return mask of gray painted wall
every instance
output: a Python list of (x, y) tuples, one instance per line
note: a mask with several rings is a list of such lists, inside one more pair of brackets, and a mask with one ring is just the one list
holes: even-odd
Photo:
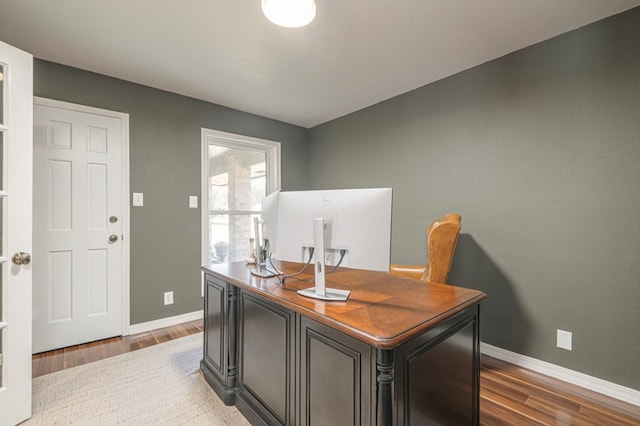
[[(144, 207), (131, 207), (131, 325), (203, 309), (200, 295), (201, 237), (201, 210), (188, 208), (188, 195), (200, 195), (201, 187), (200, 163), (201, 131), (202, 127), (282, 142), (282, 187), (287, 190), (304, 189), (307, 185), (307, 133), (306, 129), (124, 81), (40, 60), (34, 60), (34, 95), (128, 113), (130, 120), (130, 192), (144, 192)], [(164, 291), (174, 291), (174, 305), (163, 306)]]
[[(131, 321), (135, 324), (200, 309), (200, 210), (187, 209), (187, 196), (200, 193), (200, 127), (282, 141), (282, 189), (331, 188), (392, 186), (394, 190), (392, 262), (423, 263), (426, 256), (424, 234), (428, 224), (448, 210), (463, 214), (463, 230), (450, 276), (451, 283), (483, 290), (489, 295), (482, 312), (483, 340), (488, 343), (640, 390), (640, 335), (635, 328), (640, 321), (640, 117), (640, 8), (539, 44), (321, 126), (308, 130), (208, 103), (41, 60), (34, 63), (34, 95), (130, 113), (131, 191), (145, 193), (145, 207), (131, 209)], [(555, 349), (555, 330), (559, 328), (574, 332), (574, 351)], [(175, 291), (175, 305), (162, 305), (162, 292)]]
[[(449, 210), (463, 214), (463, 226), (449, 282), (486, 291), (488, 298), (482, 309), (482, 335), (484, 342), (640, 390), (640, 144), (640, 8), (531, 47), (312, 129), (309, 136), (310, 180), (316, 188), (371, 187), (394, 187), (392, 261), (399, 263), (425, 263), (425, 232), (429, 223)], [(573, 352), (555, 348), (557, 328), (573, 332)]]

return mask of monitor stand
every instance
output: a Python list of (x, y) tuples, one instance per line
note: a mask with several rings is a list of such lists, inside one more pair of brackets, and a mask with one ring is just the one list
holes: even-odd
[(345, 290), (330, 288), (326, 288), (325, 283), (325, 267), (324, 233), (325, 223), (323, 218), (314, 218), (314, 245), (315, 247), (314, 256), (318, 259), (315, 263), (315, 287), (299, 290), (297, 293), (303, 296), (330, 301), (346, 301), (350, 294), (350, 290)]
[(257, 263), (255, 268), (251, 268), (251, 274), (255, 276), (258, 276), (263, 278), (267, 278), (276, 276), (277, 274), (268, 270), (267, 271), (266, 265), (257, 265)]
[(325, 288), (325, 294), (320, 293), (316, 291), (316, 287), (306, 289), (302, 290), (298, 290), (297, 293), (303, 296), (314, 298), (322, 300), (333, 301), (346, 301), (350, 294), (350, 290), (345, 290), (330, 288)]

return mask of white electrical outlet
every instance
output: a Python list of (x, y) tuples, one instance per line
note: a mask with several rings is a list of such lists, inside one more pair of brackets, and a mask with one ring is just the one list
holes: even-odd
[(164, 305), (169, 305), (174, 303), (173, 296), (173, 291), (169, 291), (171, 292), (165, 292), (164, 295)]
[(572, 332), (562, 330), (558, 329), (557, 332), (557, 347), (560, 348), (567, 350), (572, 351)]
[(198, 208), (198, 196), (189, 196), (189, 208)]

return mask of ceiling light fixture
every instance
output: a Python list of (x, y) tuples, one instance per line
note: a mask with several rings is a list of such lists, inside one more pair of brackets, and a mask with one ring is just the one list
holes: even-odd
[(295, 28), (302, 27), (310, 23), (315, 18), (316, 12), (315, 0), (262, 0), (261, 4), (264, 15), (273, 23), (280, 26), (290, 28)]

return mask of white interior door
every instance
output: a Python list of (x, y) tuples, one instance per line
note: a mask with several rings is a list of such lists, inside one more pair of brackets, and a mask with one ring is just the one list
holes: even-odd
[(14, 425), (31, 416), (31, 285), (32, 281), (30, 260), (32, 232), (31, 206), (32, 202), (32, 56), (0, 41), (0, 425)]
[(124, 209), (123, 202), (123, 143), (125, 127), (121, 114), (65, 103), (36, 98), (34, 105), (34, 253), (40, 261), (34, 266), (33, 329), (33, 352), (35, 353), (111, 337), (123, 334), (123, 295), (124, 291), (123, 264)]

